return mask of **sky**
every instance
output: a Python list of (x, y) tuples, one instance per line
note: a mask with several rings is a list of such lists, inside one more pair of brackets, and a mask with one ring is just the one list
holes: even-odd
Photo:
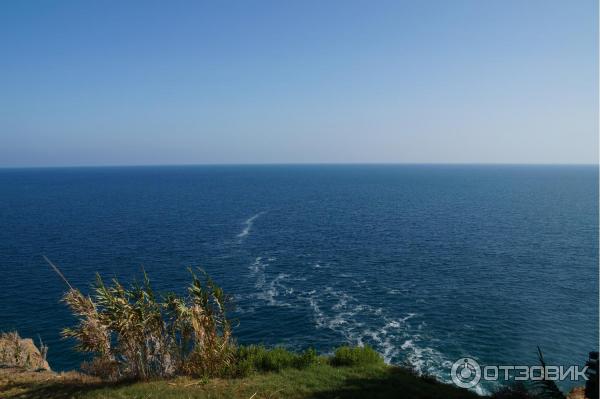
[(560, 1), (511, 0), (337, 1), (112, 1), (8, 0), (0, 2), (0, 167), (175, 164), (324, 163), (598, 163), (598, 5), (596, 0)]

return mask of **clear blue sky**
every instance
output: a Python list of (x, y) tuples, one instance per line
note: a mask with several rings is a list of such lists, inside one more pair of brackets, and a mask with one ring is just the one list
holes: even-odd
[(598, 8), (596, 0), (530, 1), (488, 0), (460, 1), (214, 1), (4, 1), (0, 2), (0, 166), (117, 165), (135, 164), (385, 162), (598, 163)]

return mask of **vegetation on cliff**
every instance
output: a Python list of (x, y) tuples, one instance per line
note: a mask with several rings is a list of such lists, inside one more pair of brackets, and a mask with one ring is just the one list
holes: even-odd
[(110, 398), (155, 399), (304, 399), (312, 398), (321, 399), (379, 398), (436, 399), (481, 399), (475, 393), (414, 374), (409, 370), (380, 363), (376, 364), (334, 367), (327, 362), (320, 362), (303, 368), (287, 367), (271, 372), (254, 372), (245, 377), (233, 378), (204, 378), (182, 377), (142, 381), (129, 381), (109, 382), (75, 373), (55, 374), (45, 372), (3, 375), (0, 368), (0, 398), (7, 399), (106, 399)]

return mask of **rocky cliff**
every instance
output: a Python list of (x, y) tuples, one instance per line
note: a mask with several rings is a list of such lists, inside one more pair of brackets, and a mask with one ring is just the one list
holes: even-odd
[(40, 348), (36, 347), (32, 339), (21, 338), (17, 332), (12, 332), (8, 333), (0, 333), (0, 367), (7, 368), (19, 368), (27, 370), (50, 370), (49, 363), (46, 361), (47, 347), (40, 342)]

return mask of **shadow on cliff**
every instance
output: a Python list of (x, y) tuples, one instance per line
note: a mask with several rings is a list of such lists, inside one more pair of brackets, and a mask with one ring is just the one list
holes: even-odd
[(353, 378), (346, 380), (345, 386), (329, 391), (323, 391), (312, 396), (316, 399), (356, 399), (361, 398), (386, 399), (390, 398), (423, 399), (483, 399), (471, 391), (459, 389), (451, 385), (441, 383), (431, 377), (420, 377), (416, 379), (414, 374), (405, 369), (393, 367), (384, 376), (375, 378)]

